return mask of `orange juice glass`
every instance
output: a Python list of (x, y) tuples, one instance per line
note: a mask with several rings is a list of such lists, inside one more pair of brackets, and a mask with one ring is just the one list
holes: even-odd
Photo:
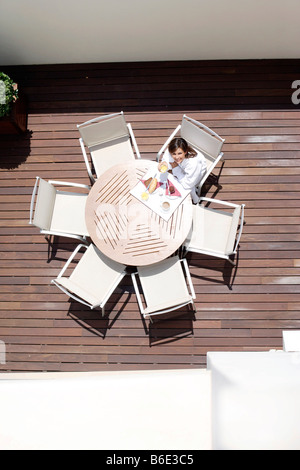
[(168, 168), (167, 164), (165, 163), (164, 163), (160, 166), (160, 170), (158, 170), (162, 173), (163, 173), (167, 172)]

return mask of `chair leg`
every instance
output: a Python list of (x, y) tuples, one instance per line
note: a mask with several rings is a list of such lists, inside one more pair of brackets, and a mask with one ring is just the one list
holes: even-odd
[(169, 257), (178, 256), (181, 260), (184, 256), (184, 247), (182, 245)]
[(53, 259), (54, 259), (57, 253), (57, 239), (58, 237), (54, 235), (45, 235), (45, 238), (48, 244), (48, 262), (49, 262)]
[(228, 256), (227, 261), (233, 265), (234, 267), (236, 264), (234, 260), (235, 259), (230, 259), (230, 256), (229, 258)]
[(188, 252), (187, 248), (185, 247), (187, 246), (182, 245), (180, 249), (180, 258), (183, 259), (186, 255)]

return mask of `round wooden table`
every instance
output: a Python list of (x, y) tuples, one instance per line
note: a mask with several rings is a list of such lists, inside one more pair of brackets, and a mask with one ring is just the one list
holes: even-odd
[(191, 227), (193, 210), (190, 194), (185, 198), (172, 215), (168, 221), (166, 221), (131, 194), (130, 192), (150, 168), (157, 169), (157, 162), (138, 159), (131, 163), (119, 164), (112, 167), (104, 173), (97, 179), (88, 196), (86, 206), (86, 223), (89, 234), (94, 244), (108, 257), (120, 263), (130, 266), (138, 266), (149, 265), (160, 261), (172, 255), (182, 244), (186, 238)]

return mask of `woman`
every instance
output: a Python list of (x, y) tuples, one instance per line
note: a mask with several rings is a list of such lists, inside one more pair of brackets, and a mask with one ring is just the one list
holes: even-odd
[(199, 201), (199, 197), (196, 192), (196, 186), (199, 184), (206, 172), (206, 161), (204, 155), (200, 152), (195, 151), (187, 142), (184, 138), (174, 138), (170, 143), (158, 166), (159, 170), (165, 161), (168, 165), (168, 169), (172, 171), (172, 173), (180, 182), (185, 189), (191, 190), (192, 199), (195, 204)]

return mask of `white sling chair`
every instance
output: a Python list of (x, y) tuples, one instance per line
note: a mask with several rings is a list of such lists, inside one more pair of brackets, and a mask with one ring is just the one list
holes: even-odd
[[(105, 305), (123, 278), (126, 274), (126, 267), (108, 258), (104, 255), (92, 244), (87, 246), (80, 243), (74, 251), (57, 277), (51, 281), (61, 290), (75, 300), (83, 304), (88, 306), (92, 309), (99, 307), (102, 309), (102, 315), (104, 315)], [(86, 250), (69, 277), (62, 276), (81, 248)]]
[(201, 188), (206, 180), (223, 156), (223, 152), (221, 150), (225, 140), (212, 130), (203, 124), (185, 115), (183, 115), (182, 121), (173, 132), (159, 151), (157, 155), (157, 161), (159, 161), (163, 153), (167, 148), (172, 139), (176, 137), (177, 134), (188, 142), (189, 145), (196, 150), (201, 152), (205, 156), (207, 170), (199, 183), (197, 184), (198, 188), (198, 194), (200, 195)]
[[(77, 126), (81, 136), (79, 140), (87, 170), (92, 183), (104, 172), (112, 166), (119, 163), (124, 163), (135, 159), (135, 153), (137, 158), (141, 158), (132, 129), (131, 125), (126, 123), (123, 112), (120, 112), (95, 118)], [(87, 155), (85, 147), (88, 148), (93, 166), (95, 171), (96, 177), (93, 174), (91, 165)]]
[[(149, 317), (152, 322), (152, 316), (169, 312), (192, 303), (193, 310), (196, 310), (193, 300), (196, 298), (188, 267), (187, 263), (185, 259), (179, 259), (177, 255), (161, 262), (146, 266), (138, 267), (136, 272), (131, 274), (132, 279), (137, 298), (138, 303), (141, 313), (145, 318)], [(144, 306), (138, 284), (138, 280), (141, 287), (144, 298), (145, 308)]]
[[(60, 191), (54, 185), (78, 188), (90, 189), (90, 187), (83, 184), (49, 180), (48, 182), (37, 176), (36, 181), (33, 191), (31, 200), (29, 224), (37, 226), (42, 234), (75, 238), (84, 242), (89, 234), (88, 233), (85, 221), (85, 207), (88, 194), (80, 192)], [(36, 193), (37, 194), (36, 205), (35, 203)]]
[[(234, 264), (230, 258), (236, 254), (243, 228), (245, 204), (239, 205), (205, 197), (201, 197), (199, 203), (193, 206), (193, 223), (189, 234), (183, 245), (183, 249), (184, 253), (189, 252), (195, 252), (225, 259)], [(231, 209), (223, 210), (207, 207), (200, 204), (203, 202), (215, 203)]]

